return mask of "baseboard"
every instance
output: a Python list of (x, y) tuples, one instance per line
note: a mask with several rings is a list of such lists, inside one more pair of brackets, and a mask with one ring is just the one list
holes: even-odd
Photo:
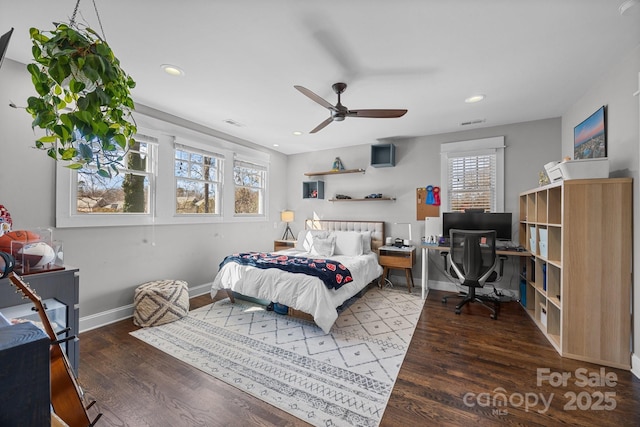
[[(80, 317), (79, 322), (79, 333), (85, 332), (94, 329), (132, 317), (134, 308), (133, 304), (128, 304), (128, 305), (87, 316)], [(193, 287), (189, 287), (189, 294), (190, 298), (202, 295), (210, 292), (212, 283), (206, 283)]]
[(189, 288), (189, 294), (190, 298), (206, 294), (211, 292), (212, 285), (213, 283), (211, 282)]
[(129, 318), (133, 316), (133, 304), (124, 306), (87, 316), (80, 317), (79, 322), (79, 332), (81, 333), (104, 326), (122, 320)]
[(450, 282), (446, 281), (440, 281), (430, 280), (428, 284), (428, 288), (431, 290), (437, 290), (451, 292), (458, 292), (464, 289), (465, 288), (458, 287), (454, 284)]
[(633, 352), (631, 359), (631, 370), (632, 374), (636, 376), (638, 378), (640, 378), (640, 357), (634, 353)]

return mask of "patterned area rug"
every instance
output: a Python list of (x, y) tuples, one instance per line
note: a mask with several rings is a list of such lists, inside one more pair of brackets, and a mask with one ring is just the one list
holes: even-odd
[(360, 297), (346, 302), (330, 334), (325, 334), (314, 323), (266, 311), (264, 307), (237, 299), (234, 305), (226, 299), (192, 311), (183, 319), (162, 326), (140, 329), (130, 334), (193, 366), (315, 426), (378, 426), (404, 358), (424, 303), (420, 296), (399, 290), (373, 287)]

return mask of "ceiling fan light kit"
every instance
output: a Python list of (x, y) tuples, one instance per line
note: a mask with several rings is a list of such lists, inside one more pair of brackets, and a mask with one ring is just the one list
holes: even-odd
[(337, 94), (338, 100), (336, 105), (331, 104), (310, 90), (302, 86), (294, 85), (294, 87), (303, 94), (330, 111), (330, 117), (325, 120), (313, 129), (310, 133), (316, 133), (334, 121), (343, 121), (347, 117), (374, 118), (394, 118), (401, 117), (408, 111), (405, 109), (370, 109), (350, 110), (345, 106), (341, 104), (341, 94), (348, 88), (346, 83), (339, 82), (332, 85), (333, 91)]

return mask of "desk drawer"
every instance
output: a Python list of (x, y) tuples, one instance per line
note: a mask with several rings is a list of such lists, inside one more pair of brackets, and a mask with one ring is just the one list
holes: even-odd
[(390, 255), (379, 255), (379, 264), (383, 266), (389, 267), (406, 268), (412, 268), (412, 258), (410, 253), (406, 254), (389, 256)]

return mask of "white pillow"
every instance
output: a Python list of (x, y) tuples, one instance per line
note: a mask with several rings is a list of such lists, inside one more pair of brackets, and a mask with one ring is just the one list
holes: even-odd
[(318, 237), (325, 238), (329, 236), (329, 232), (325, 230), (301, 230), (298, 234), (296, 245), (296, 249), (306, 252), (310, 252), (312, 248), (314, 238)]
[(367, 254), (372, 252), (371, 246), (372, 238), (372, 232), (370, 231), (363, 231), (365, 232), (360, 232), (362, 236), (362, 242), (363, 254)]
[(348, 231), (335, 231), (332, 233), (336, 235), (336, 240), (334, 254), (339, 255), (358, 256), (363, 254), (363, 245), (362, 243), (363, 239), (360, 232)]
[(309, 251), (312, 255), (324, 257), (329, 257), (333, 255), (335, 247), (336, 237), (335, 235), (329, 235), (327, 238), (323, 238), (316, 236), (314, 237), (312, 247), (310, 251)]

